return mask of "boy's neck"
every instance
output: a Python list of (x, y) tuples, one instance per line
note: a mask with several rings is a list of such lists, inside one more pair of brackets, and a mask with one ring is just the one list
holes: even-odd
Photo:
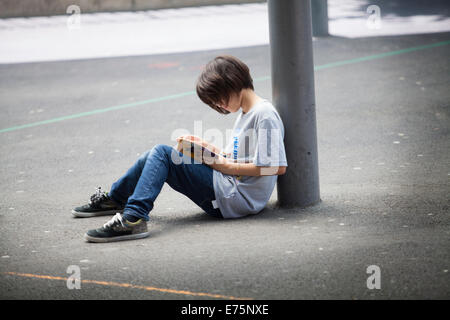
[(242, 113), (245, 114), (250, 111), (252, 107), (263, 99), (257, 95), (256, 94), (253, 90), (249, 89), (243, 89), (242, 92), (241, 105)]

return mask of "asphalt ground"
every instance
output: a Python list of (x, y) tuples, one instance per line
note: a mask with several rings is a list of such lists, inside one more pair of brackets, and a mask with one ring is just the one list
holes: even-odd
[[(139, 155), (159, 143), (173, 145), (172, 133), (181, 127), (193, 132), (195, 121), (201, 121), (203, 132), (214, 127), (224, 131), (232, 127), (236, 115), (220, 115), (201, 103), (195, 94), (195, 83), (202, 65), (220, 53), (236, 55), (250, 66), (258, 95), (271, 99), (269, 46), (261, 46), (189, 53), (72, 61), (0, 65), (0, 156), (1, 161), (0, 234), (0, 299), (427, 299), (450, 299), (449, 161), (450, 33), (349, 39), (335, 37), (321, 38), (314, 42), (314, 54), (321, 202), (313, 207), (301, 209), (277, 209), (275, 189), (268, 207), (256, 216), (234, 220), (221, 220), (207, 216), (192, 202), (166, 185), (157, 200), (149, 223), (150, 237), (143, 240), (104, 244), (86, 243), (82, 237), (87, 230), (101, 226), (109, 217), (74, 219), (70, 212), (73, 207), (86, 203), (98, 185), (106, 189), (134, 163)], [(67, 268), (71, 265), (80, 266), (81, 289), (67, 289)], [(373, 265), (380, 267), (381, 289), (369, 289), (367, 268)]]

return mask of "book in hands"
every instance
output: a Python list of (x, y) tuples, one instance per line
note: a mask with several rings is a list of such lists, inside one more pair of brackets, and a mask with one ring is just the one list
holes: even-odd
[(221, 161), (221, 157), (226, 157), (226, 155), (221, 152), (221, 150), (211, 144), (196, 136), (190, 135), (185, 135), (177, 138), (178, 145), (177, 146), (177, 151), (181, 152), (185, 155), (188, 155), (198, 163), (212, 164), (212, 163)]

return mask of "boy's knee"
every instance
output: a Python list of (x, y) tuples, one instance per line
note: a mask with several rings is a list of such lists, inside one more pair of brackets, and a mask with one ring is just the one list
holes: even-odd
[(170, 147), (162, 144), (156, 144), (152, 149), (148, 150), (139, 157), (138, 161), (141, 162), (145, 163), (145, 161), (149, 158), (152, 153), (156, 152), (162, 155), (163, 155), (168, 152), (166, 147)]
[(170, 154), (173, 149), (173, 148), (167, 145), (163, 144), (157, 144), (152, 148), (158, 152), (166, 154)]
[(171, 160), (172, 163), (176, 164), (180, 164), (181, 162), (181, 158), (179, 152), (171, 146), (163, 144), (158, 144), (154, 146), (154, 151), (158, 152), (164, 156), (168, 159)]
[(151, 152), (151, 150), (149, 150), (145, 152), (139, 156), (138, 161), (138, 162), (145, 163), (146, 159), (147, 159)]

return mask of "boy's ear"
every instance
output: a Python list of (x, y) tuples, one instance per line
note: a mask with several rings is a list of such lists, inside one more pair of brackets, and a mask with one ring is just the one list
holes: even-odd
[(243, 94), (243, 90), (241, 90), (239, 94), (239, 102), (241, 106), (242, 104)]

